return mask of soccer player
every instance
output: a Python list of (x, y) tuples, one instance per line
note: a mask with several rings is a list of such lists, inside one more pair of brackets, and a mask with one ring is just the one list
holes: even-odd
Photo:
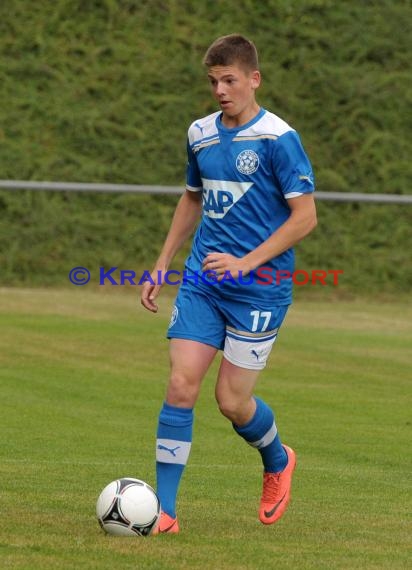
[(261, 81), (256, 48), (252, 42), (237, 33), (216, 39), (207, 50), (204, 61), (212, 93), (220, 108), (217, 112), (193, 122), (188, 131), (188, 157), (186, 189), (178, 202), (165, 243), (149, 280), (142, 287), (141, 302), (145, 308), (157, 312), (156, 298), (161, 287), (159, 275), (164, 275), (175, 255), (200, 221), (186, 263), (168, 331), (171, 369), (165, 400), (160, 412), (157, 432), (156, 453), (157, 491), (162, 505), (162, 513), (157, 533), (179, 533), (176, 502), (180, 480), (189, 456), (192, 440), (193, 412), (205, 374), (219, 350), (223, 351), (215, 388), (216, 399), (221, 412), (232, 424), (235, 432), (260, 453), (263, 464), (263, 488), (258, 516), (263, 524), (273, 524), (284, 514), (290, 498), (292, 477), (296, 462), (294, 450), (281, 443), (272, 407), (253, 394), (260, 372), (264, 368), (291, 301), (291, 276), (294, 265), (293, 246), (313, 230), (316, 225), (312, 168), (296, 131), (280, 118), (258, 105), (255, 95)]

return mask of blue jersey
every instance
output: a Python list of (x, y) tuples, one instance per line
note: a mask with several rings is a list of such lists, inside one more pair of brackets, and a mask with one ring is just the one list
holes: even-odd
[[(295, 130), (273, 113), (260, 109), (259, 113), (247, 124), (234, 128), (226, 128), (221, 121), (222, 112), (216, 112), (191, 124), (188, 133), (188, 145), (187, 190), (202, 193), (203, 203), (202, 219), (194, 237), (191, 253), (186, 261), (186, 273), (201, 273), (203, 259), (211, 252), (229, 253), (237, 257), (242, 257), (260, 245), (289, 218), (290, 212), (287, 199), (314, 191), (312, 167)], [(265, 299), (278, 305), (291, 303), (292, 280), (280, 278), (288, 270), (292, 275), (294, 268), (294, 254), (292, 248), (268, 261), (250, 275), (238, 280), (227, 278), (222, 284), (208, 285), (201, 280), (197, 285), (205, 289), (213, 287), (221, 294), (244, 300)]]

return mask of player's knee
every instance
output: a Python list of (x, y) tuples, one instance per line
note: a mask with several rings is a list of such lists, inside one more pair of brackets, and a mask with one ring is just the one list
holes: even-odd
[(228, 419), (234, 423), (237, 423), (240, 413), (241, 415), (242, 408), (237, 401), (229, 398), (220, 396), (217, 393), (216, 398), (218, 404), (219, 410), (222, 414), (224, 416)]
[(199, 387), (197, 383), (188, 378), (184, 374), (178, 373), (172, 373), (168, 385), (166, 399), (169, 404), (172, 405), (184, 407), (193, 407), (196, 401), (199, 391)]

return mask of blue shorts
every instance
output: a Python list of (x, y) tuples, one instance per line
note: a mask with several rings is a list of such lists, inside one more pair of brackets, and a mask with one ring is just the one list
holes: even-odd
[(256, 302), (233, 300), (221, 296), (214, 290), (207, 292), (189, 283), (183, 283), (180, 288), (173, 309), (167, 335), (168, 338), (178, 338), (192, 340), (207, 344), (224, 351), (225, 358), (230, 362), (240, 367), (259, 370), (264, 368), (271, 350), (288, 309), (289, 305), (275, 306), (260, 300)]

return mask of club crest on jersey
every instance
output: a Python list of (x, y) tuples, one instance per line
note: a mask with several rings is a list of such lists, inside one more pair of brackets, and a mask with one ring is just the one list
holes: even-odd
[(255, 173), (259, 166), (259, 158), (256, 152), (252, 150), (248, 149), (241, 152), (237, 157), (236, 162), (236, 166), (237, 170), (243, 174), (249, 175)]

